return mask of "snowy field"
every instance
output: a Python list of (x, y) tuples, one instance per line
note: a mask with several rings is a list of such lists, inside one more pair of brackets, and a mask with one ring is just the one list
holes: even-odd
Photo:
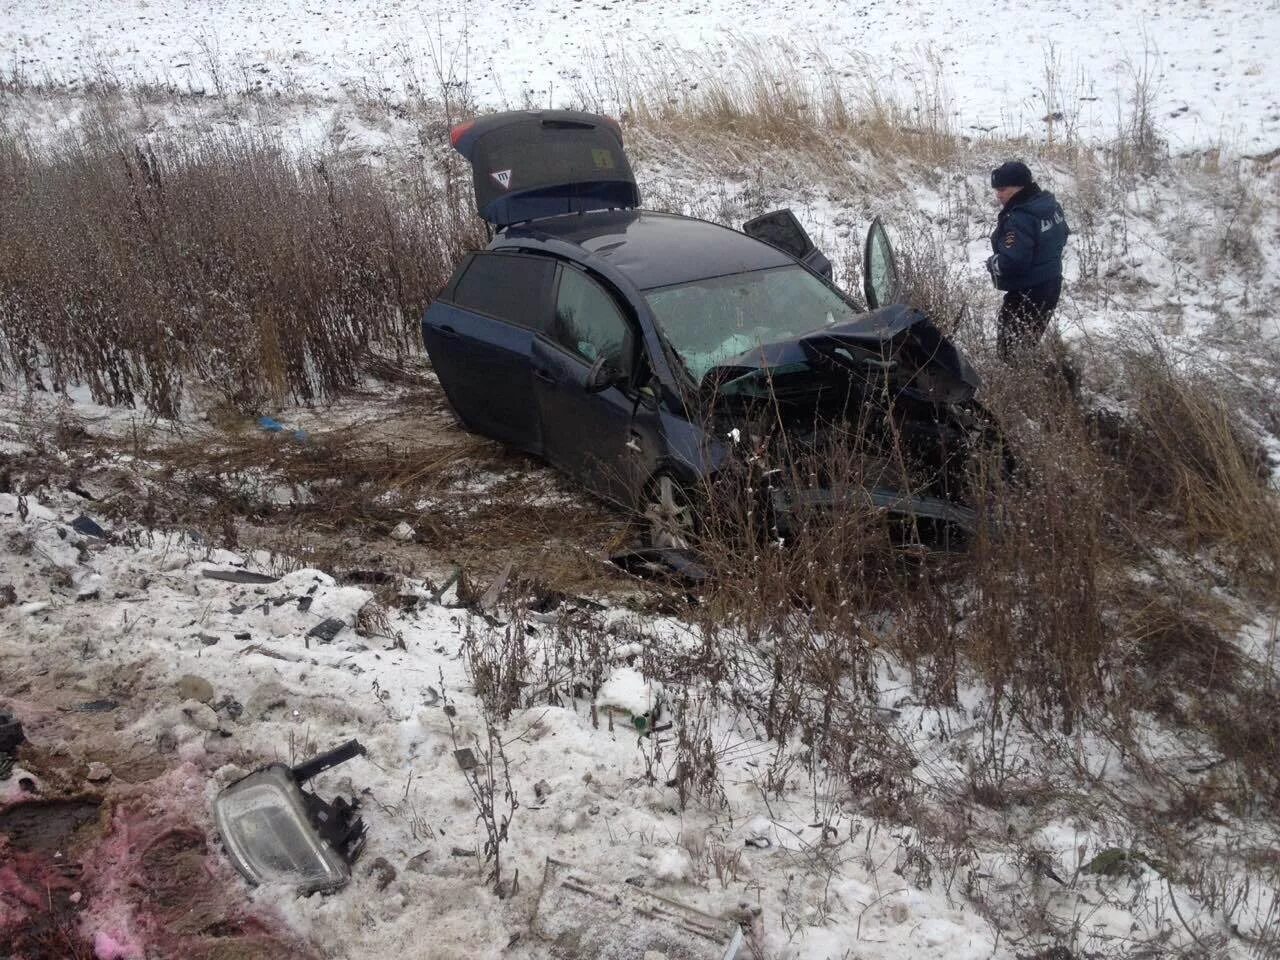
[(244, 0), (123, 0), (113, 3), (4, 1), (0, 6), (0, 68), (57, 80), (106, 70), (122, 80), (162, 82), (205, 91), (219, 82), (326, 96), (355, 92), (400, 92), (412, 81), (436, 89), (441, 79), (467, 83), (481, 104), (559, 106), (603, 78), (624, 53), (640, 74), (659, 74), (673, 82), (737, 68), (743, 43), (784, 44), (800, 54), (796, 70), (811, 70), (820, 54), (852, 88), (869, 79), (883, 89), (894, 88), (906, 102), (938, 84), (958, 130), (1038, 135), (1046, 115), (1060, 111), (1083, 135), (1114, 136), (1118, 109), (1132, 96), (1135, 75), (1146, 75), (1160, 124), (1177, 149), (1220, 144), (1247, 151), (1271, 149), (1280, 141), (1280, 91), (1272, 58), (1280, 42), (1280, 7), (1275, 0), (1180, 0), (1122, 3), (1082, 0), (1017, 4), (1002, 0), (942, 0), (936, 3), (709, 0), (699, 3), (520, 0), (387, 0), (248, 2)]

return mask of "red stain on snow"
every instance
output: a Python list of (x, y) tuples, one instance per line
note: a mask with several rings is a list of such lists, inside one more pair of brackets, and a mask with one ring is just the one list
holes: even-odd
[[(248, 901), (244, 884), (208, 840), (206, 776), (188, 762), (143, 785), (119, 787), (109, 799), (110, 816), (80, 842), (74, 854), (25, 838), (31, 849), (17, 849), (0, 826), (0, 942), (9, 942), (13, 960), (82, 960), (140, 960), (144, 957), (178, 957), (191, 960), (222, 954), (233, 942), (247, 956), (308, 960), (315, 956), (293, 937), (279, 918)], [(26, 826), (38, 813), (38, 803), (22, 811)]]

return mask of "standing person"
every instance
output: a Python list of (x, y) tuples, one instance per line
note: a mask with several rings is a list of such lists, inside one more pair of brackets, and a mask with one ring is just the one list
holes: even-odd
[(1043, 190), (1036, 184), (1028, 167), (1020, 161), (1007, 161), (992, 171), (991, 184), (1001, 208), (991, 239), (993, 254), (986, 263), (997, 289), (1006, 292), (998, 317), (998, 355), (1006, 362), (1012, 361), (1018, 353), (1034, 347), (1042, 336), (1058, 302), (1062, 285), (1062, 255), (1070, 232), (1062, 209), (1052, 193)]

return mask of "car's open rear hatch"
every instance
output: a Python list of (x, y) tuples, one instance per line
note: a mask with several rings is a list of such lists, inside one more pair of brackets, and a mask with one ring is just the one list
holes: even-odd
[(451, 143), (472, 164), (478, 213), (498, 228), (522, 221), (561, 214), (613, 208), (632, 208), (639, 205), (639, 191), (623, 147), (620, 126), (608, 117), (574, 111), (547, 110), (505, 112), (481, 117), (452, 128)]

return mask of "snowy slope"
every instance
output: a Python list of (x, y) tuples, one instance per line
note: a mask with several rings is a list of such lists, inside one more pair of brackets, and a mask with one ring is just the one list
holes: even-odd
[[(1031, 910), (1071, 925), (1082, 948), (1107, 950), (1154, 939), (1176, 952), (1193, 941), (1170, 909), (1172, 896), (1195, 937), (1217, 932), (1221, 922), (1178, 886), (1164, 886), (1152, 865), (1139, 865), (1131, 877), (1096, 876), (1083, 869), (1099, 852), (1131, 843), (1131, 826), (1091, 803), (1042, 811), (970, 812), (967, 834), (983, 822), (1002, 840), (967, 838), (952, 849), (930, 846), (911, 827), (861, 815), (823, 778), (806, 777), (800, 752), (790, 759), (741, 716), (699, 713), (695, 697), (675, 723), (708, 723), (723, 775), (724, 804), (681, 803), (666, 779), (675, 775), (671, 732), (655, 740), (637, 735), (627, 712), (648, 709), (661, 688), (641, 676), (645, 657), (660, 663), (686, 640), (681, 623), (608, 612), (597, 622), (611, 675), (593, 702), (589, 695), (517, 710), (502, 730), (518, 802), (504, 855), (508, 877), (518, 871), (519, 887), (511, 899), (499, 900), (481, 883), (480, 830), (453, 747), (484, 742), (484, 725), (465, 662), (492, 628), (445, 593), (437, 602), (417, 583), (404, 588), (421, 596), (379, 632), (352, 628), (371, 595), (314, 570), (296, 570), (269, 584), (231, 584), (206, 575), (265, 564), (175, 536), (116, 527), (114, 544), (70, 528), (84, 500), (61, 493), (44, 502), (0, 495), (0, 580), (13, 585), (17, 602), (0, 610), (0, 667), (19, 684), (0, 704), (18, 715), (42, 762), (117, 801), (122, 824), (140, 804), (161, 803), (201, 831), (210, 829), (209, 803), (219, 788), (261, 762), (290, 761), (357, 736), (370, 753), (318, 778), (320, 795), (358, 794), (371, 836), (351, 888), (332, 896), (298, 899), (290, 890), (263, 888), (251, 898), (264, 923), (286, 924), (333, 958), (546, 956), (527, 930), (546, 856), (579, 864), (608, 881), (624, 882), (731, 918), (760, 907), (762, 946), (772, 958), (1011, 958), (1019, 954), (974, 904), (1017, 924)], [(984, 691), (966, 687), (954, 709), (923, 708), (907, 693), (902, 666), (885, 659), (878, 670), (879, 713), (894, 718), (890, 736), (914, 755), (921, 802), (948, 795), (981, 748)], [(77, 892), (81, 934), (124, 945), (120, 953), (98, 951), (99, 960), (153, 956), (164, 940), (145, 892), (104, 885), (90, 871)], [(1072, 746), (1088, 769), (1105, 772), (1108, 791), (1125, 791), (1130, 774), (1087, 735)], [(1235, 920), (1246, 935), (1258, 935), (1275, 909), (1272, 891), (1256, 887), (1244, 893)], [(530, 648), (549, 650), (580, 611), (571, 605), (524, 626)], [(20, 767), (0, 784), (0, 810), (27, 790), (55, 792), (38, 773)], [(1232, 821), (1223, 825), (1221, 842), (1275, 846), (1268, 828)], [(204, 868), (241, 901), (247, 896), (214, 845)], [(1188, 742), (1155, 728), (1152, 748), (1186, 764)], [(1014, 736), (1009, 756), (1045, 764), (1044, 740)], [(330, 616), (346, 624), (332, 642), (320, 643), (307, 632)], [(150, 756), (166, 774), (131, 774), (124, 757)], [(104, 697), (112, 705), (101, 722), (81, 711)], [(106, 760), (106, 780), (88, 766)], [(766, 791), (767, 771), (782, 778)], [(129, 842), (109, 831), (107, 845)], [(1195, 840), (1212, 851), (1212, 834)], [(1245, 955), (1237, 941), (1225, 955)]]
[[(1280, 145), (1280, 90), (1270, 58), (1280, 41), (1280, 10), (1274, 0), (1179, 0), (1117, 3), (1083, 0), (1018, 4), (1003, 0), (942, 0), (932, 3), (711, 0), (700, 3), (668, 3), (657, 0), (448, 0), (439, 4), (415, 0), (288, 0), (267, 4), (235, 0), (122, 0), (118, 2), (7, 0), (0, 6), (0, 67), (57, 79), (105, 68), (120, 79), (164, 81), (211, 90), (215, 72), (223, 83), (321, 95), (402, 90), (411, 81), (438, 92), (442, 80), (468, 83), (480, 102), (492, 105), (559, 105), (572, 99), (581, 80), (599, 81), (607, 59), (622, 52), (652, 75), (698, 78), (737, 68), (744, 42), (784, 42), (802, 51), (821, 51), (853, 87), (866, 78), (894, 85), (906, 101), (935, 81), (934, 63), (959, 129), (1039, 134), (1044, 116), (1059, 109), (1093, 137), (1114, 134), (1118, 106), (1132, 95), (1134, 71), (1149, 73), (1158, 117), (1176, 147), (1216, 144), (1261, 151)], [(812, 69), (815, 58), (806, 55), (798, 69)], [(1046, 62), (1053, 62), (1053, 81), (1046, 79)]]

